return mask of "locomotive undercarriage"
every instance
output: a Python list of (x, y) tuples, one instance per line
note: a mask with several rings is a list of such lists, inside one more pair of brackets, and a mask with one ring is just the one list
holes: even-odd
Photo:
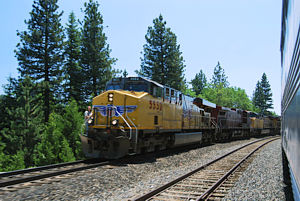
[(209, 144), (214, 141), (215, 137), (215, 133), (213, 129), (208, 129), (201, 132), (197, 131), (181, 132), (176, 132), (152, 133), (148, 130), (140, 130), (138, 134), (138, 138), (136, 141), (136, 136), (134, 133), (130, 139), (129, 131), (125, 131), (105, 129), (90, 129), (88, 135), (81, 135), (82, 146), (83, 150), (87, 157), (92, 158), (108, 158), (112, 159), (119, 158), (132, 153), (139, 154), (148, 152), (152, 152), (183, 145), (188, 144), (196, 143), (201, 144)]
[(217, 142), (228, 141), (232, 140), (233, 139), (239, 139), (250, 138), (251, 132), (250, 134), (250, 129), (246, 128), (237, 128), (235, 129), (231, 128), (229, 129), (221, 129), (216, 140)]
[[(117, 129), (113, 130), (107, 129), (90, 129), (87, 136), (81, 135), (82, 144), (83, 150), (87, 157), (92, 158), (104, 158), (115, 159), (131, 154), (139, 154), (157, 151), (188, 144), (194, 144), (205, 145), (210, 144), (213, 142), (225, 142), (230, 140), (264, 136), (273, 132), (269, 129), (252, 129), (254, 130), (246, 129), (237, 129), (233, 130), (229, 129), (223, 129), (216, 134), (215, 129), (190, 130), (171, 132), (161, 132), (146, 130), (139, 130), (138, 136), (133, 133), (131, 140), (130, 138), (129, 131), (124, 130), (122, 131)], [(136, 135), (139, 138), (136, 140)]]

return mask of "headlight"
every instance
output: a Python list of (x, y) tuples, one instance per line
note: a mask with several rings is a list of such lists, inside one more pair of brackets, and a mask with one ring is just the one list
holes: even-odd
[(108, 101), (111, 102), (113, 101), (113, 98), (114, 94), (113, 93), (109, 93), (108, 96)]
[(112, 125), (115, 126), (118, 124), (118, 120), (114, 119), (116, 120), (112, 120)]

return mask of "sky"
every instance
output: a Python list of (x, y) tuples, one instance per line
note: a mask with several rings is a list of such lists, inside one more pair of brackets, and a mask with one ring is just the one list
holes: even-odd
[[(114, 67), (122, 70), (126, 69), (129, 75), (136, 76), (134, 71), (140, 68), (142, 52), (148, 26), (153, 26), (153, 20), (161, 14), (169, 27), (176, 35), (186, 65), (185, 76), (188, 82), (195, 77), (195, 74), (202, 70), (210, 81), (214, 68), (219, 61), (227, 76), (230, 85), (245, 89), (247, 95), (251, 98), (257, 82), (265, 71), (271, 87), (273, 95), (274, 112), (280, 114), (281, 75), (280, 44), (281, 20), (281, 0), (164, 0), (153, 0), (149, 1), (135, 0), (99, 0), (100, 7), (99, 9), (103, 17), (107, 41), (111, 50), (111, 56), (118, 59)], [(6, 78), (19, 76), (17, 69), (18, 63), (14, 51), (20, 39), (17, 35), (17, 30), (24, 31), (28, 29), (24, 21), (30, 18), (29, 13), (32, 9), (33, 0), (0, 0), (0, 11), (0, 26), (2, 30), (0, 40), (0, 94), (4, 93), (2, 86), (8, 83)], [(61, 24), (66, 25), (69, 13), (73, 11), (78, 19), (82, 20), (84, 15), (81, 10), (87, 0), (58, 0), (59, 10), (64, 11)]]

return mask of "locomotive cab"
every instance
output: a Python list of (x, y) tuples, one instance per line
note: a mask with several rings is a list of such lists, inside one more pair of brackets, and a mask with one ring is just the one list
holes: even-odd
[(153, 81), (138, 77), (131, 77), (127, 78), (115, 78), (107, 82), (106, 91), (93, 98), (93, 123), (89, 125), (87, 136), (81, 136), (83, 149), (87, 157), (91, 157), (96, 158), (101, 157), (114, 158), (118, 158), (128, 154), (128, 152), (138, 152), (138, 146), (137, 148), (139, 134), (144, 131), (155, 129), (154, 124), (157, 124), (156, 128), (160, 126), (158, 122), (162, 122), (161, 115), (155, 113), (160, 113), (161, 105), (157, 102), (159, 101), (153, 102), (152, 107), (155, 108), (154, 121), (145, 121), (146, 118), (137, 118), (140, 116), (147, 115), (143, 112), (149, 106), (145, 104), (149, 98), (162, 99), (163, 86)]

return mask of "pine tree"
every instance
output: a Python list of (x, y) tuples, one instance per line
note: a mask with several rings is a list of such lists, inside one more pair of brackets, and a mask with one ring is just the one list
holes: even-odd
[(102, 16), (98, 10), (99, 8), (99, 3), (89, 0), (89, 2), (84, 4), (85, 7), (84, 12), (85, 14), (83, 23), (82, 34), (82, 50), (81, 64), (83, 69), (85, 73), (85, 87), (86, 97), (87, 97), (99, 94), (101, 90), (105, 89), (106, 82), (112, 78), (112, 64), (114, 64), (116, 60), (114, 58), (110, 58), (110, 51), (109, 46), (106, 42), (107, 38), (103, 31), (103, 20)]
[(221, 66), (219, 62), (218, 63), (215, 67), (214, 69), (214, 73), (212, 78), (211, 83), (215, 88), (225, 88), (229, 86), (229, 82), (227, 80), (227, 75), (226, 77), (224, 69)]
[(211, 82), (214, 87), (225, 88), (229, 86), (229, 82), (227, 81), (228, 77), (225, 74), (225, 72), (223, 68), (221, 66), (219, 61), (217, 65), (216, 65), (214, 69), (214, 73), (212, 78), (212, 82)]
[(125, 79), (128, 75), (128, 73), (125, 68), (122, 75)]
[(76, 20), (74, 12), (71, 12), (67, 26), (66, 30), (67, 34), (67, 39), (64, 52), (65, 57), (64, 74), (65, 82), (64, 87), (64, 91), (67, 101), (71, 101), (73, 99), (77, 101), (78, 103), (82, 104), (85, 100), (82, 87), (83, 83), (83, 71), (79, 63), (81, 54), (80, 49), (81, 43), (81, 39), (80, 32), (78, 29), (78, 24)]
[(24, 152), (23, 156), (26, 167), (29, 167), (33, 165), (33, 160), (32, 156), (34, 151), (34, 145), (39, 141), (40, 134), (43, 129), (43, 115), (42, 106), (39, 100), (40, 100), (41, 94), (36, 93), (36, 89), (38, 84), (34, 84), (28, 76), (23, 80), (19, 80), (19, 88), (16, 94), (16, 107), (12, 110), (8, 108), (7, 112), (12, 120), (9, 122), (9, 126), (5, 128), (1, 131), (5, 139), (6, 145), (6, 153), (12, 155), (18, 154), (20, 151)]
[(263, 99), (262, 101), (263, 94), (260, 81), (258, 81), (256, 85), (255, 92), (254, 90), (252, 101), (253, 105), (257, 108), (258, 108), (259, 111), (257, 112), (261, 112), (261, 110)]
[(194, 79), (192, 79), (190, 83), (192, 84), (192, 89), (196, 94), (197, 95), (201, 94), (202, 90), (203, 90), (207, 83), (207, 80), (205, 75), (201, 69), (200, 72), (196, 74)]
[(216, 100), (213, 102), (216, 103), (218, 105), (224, 105), (224, 103), (228, 102), (225, 100), (227, 97), (225, 93), (228, 91), (226, 90), (229, 86), (229, 82), (227, 81), (227, 77), (224, 70), (221, 66), (219, 62), (218, 63), (214, 69), (214, 73), (210, 83), (209, 86), (210, 89), (213, 89), (211, 90), (207, 90), (212, 94), (208, 96), (215, 97), (212, 99)]
[[(18, 81), (14, 78), (9, 77), (8, 80), (8, 84), (4, 85), (4, 95), (0, 95), (0, 120), (1, 118), (0, 125), (0, 132), (5, 128), (9, 128), (11, 120), (12, 121), (14, 121), (13, 117), (10, 116), (8, 112), (9, 111), (13, 111), (15, 108), (17, 104), (16, 96), (17, 92), (18, 85)], [(4, 141), (6, 140), (4, 139), (3, 139)]]
[(260, 82), (258, 81), (254, 92), (252, 102), (253, 100), (253, 105), (258, 108), (260, 112), (264, 115), (267, 115), (271, 113), (267, 110), (273, 108), (272, 98), (272, 94), (270, 85), (267, 79), (267, 77), (265, 73), (263, 73), (262, 77)]
[(33, 4), (33, 8), (30, 14), (31, 18), (25, 22), (28, 26), (28, 31), (19, 32), (17, 34), (20, 38), (20, 43), (17, 45), (16, 56), (19, 62), (19, 67), (18, 69), (22, 77), (28, 76), (36, 82), (41, 82), (41, 87), (43, 95), (42, 97), (44, 106), (44, 118), (47, 123), (51, 109), (51, 104), (55, 102), (55, 98), (60, 99), (60, 79), (63, 56), (62, 55), (64, 35), (60, 20), (62, 12), (58, 12), (57, 0), (35, 0)]
[(162, 15), (161, 15), (153, 20), (153, 27), (149, 26), (146, 36), (145, 34), (146, 43), (143, 47), (143, 58), (141, 58), (141, 69), (135, 72), (139, 75), (146, 77), (165, 85), (172, 87), (179, 90), (183, 89), (185, 84), (184, 73), (185, 67), (183, 58), (180, 49), (180, 45), (177, 45), (177, 38), (175, 34), (171, 30), (171, 29), (166, 27), (166, 21), (164, 21)]
[(79, 134), (81, 133), (82, 125), (83, 127), (84, 121), (83, 123), (84, 118), (80, 112), (78, 111), (78, 107), (75, 100), (71, 100), (73, 101), (70, 101), (69, 105), (66, 106), (64, 115), (63, 116), (64, 122), (64, 127), (62, 132), (64, 137), (66, 138), (73, 153), (76, 159), (82, 158), (83, 154), (82, 156), (81, 142)]
[(264, 97), (264, 104), (262, 110), (264, 114), (269, 114), (268, 109), (273, 109), (273, 105), (272, 96), (271, 88), (268, 79), (267, 81), (267, 77), (265, 73), (263, 73), (261, 81), (261, 85)]

